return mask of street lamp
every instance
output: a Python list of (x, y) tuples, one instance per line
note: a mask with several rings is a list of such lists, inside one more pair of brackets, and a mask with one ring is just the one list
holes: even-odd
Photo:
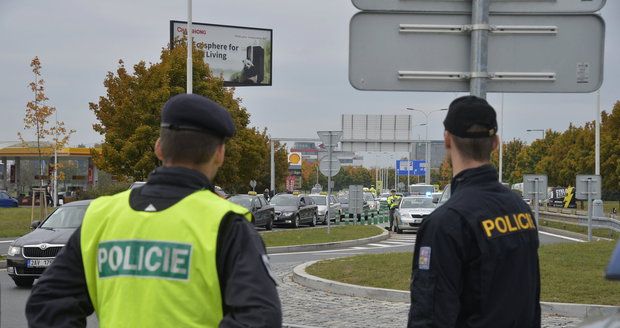
[(433, 112), (447, 111), (447, 108), (438, 109), (430, 111), (424, 111), (419, 109), (413, 108), (406, 108), (407, 110), (420, 112), (420, 113), (424, 114), (426, 120), (424, 124), (426, 128), (425, 135), (425, 141), (426, 145), (425, 154), (426, 165), (425, 172), (425, 183), (430, 185), (431, 158), (430, 149), (430, 142), (428, 138), (428, 132), (429, 118), (430, 114), (435, 113)]
[(545, 139), (545, 130), (543, 129), (528, 129), (525, 131), (530, 132), (542, 132), (542, 139)]

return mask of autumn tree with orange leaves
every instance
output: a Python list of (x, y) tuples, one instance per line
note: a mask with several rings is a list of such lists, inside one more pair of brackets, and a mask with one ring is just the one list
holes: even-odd
[[(24, 130), (33, 130), (36, 140), (36, 146), (38, 154), (39, 166), (39, 175), (44, 176), (43, 155), (51, 155), (55, 150), (57, 151), (65, 147), (68, 142), (71, 135), (76, 130), (68, 130), (65, 126), (64, 122), (55, 120), (54, 124), (50, 126), (50, 117), (56, 113), (56, 108), (47, 104), (48, 98), (45, 94), (45, 82), (41, 75), (42, 64), (37, 56), (32, 59), (30, 66), (34, 75), (34, 80), (28, 85), (34, 96), (33, 100), (29, 101), (26, 106), (24, 121)], [(18, 132), (18, 137), (24, 145), (30, 145), (24, 138), (22, 134)], [(51, 146), (47, 143), (47, 138), (51, 138)], [(41, 187), (43, 184), (42, 179), (39, 179)]]

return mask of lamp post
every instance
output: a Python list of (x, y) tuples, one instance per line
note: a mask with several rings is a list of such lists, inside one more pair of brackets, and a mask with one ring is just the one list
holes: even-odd
[(542, 132), (542, 139), (545, 139), (545, 130), (543, 129), (528, 129), (525, 131), (530, 132)]
[(430, 142), (428, 138), (428, 130), (429, 118), (430, 114), (435, 113), (433, 112), (447, 111), (447, 108), (438, 109), (430, 111), (424, 111), (419, 109), (413, 108), (407, 108), (407, 110), (416, 111), (424, 114), (426, 120), (424, 124), (426, 128), (425, 135), (425, 144), (426, 142), (425, 157), (426, 164), (425, 173), (425, 183), (430, 185), (430, 173), (432, 165), (431, 164), (430, 146)]

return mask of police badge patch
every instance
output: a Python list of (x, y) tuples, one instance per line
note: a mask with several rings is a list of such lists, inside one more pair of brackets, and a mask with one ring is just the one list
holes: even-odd
[(430, 269), (431, 251), (431, 247), (421, 247), (419, 257), (418, 266), (420, 270), (428, 270)]

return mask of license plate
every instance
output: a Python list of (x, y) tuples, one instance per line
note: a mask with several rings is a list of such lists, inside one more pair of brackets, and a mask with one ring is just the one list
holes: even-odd
[(53, 259), (39, 259), (35, 260), (27, 260), (26, 266), (29, 268), (38, 268), (47, 267), (52, 263)]

